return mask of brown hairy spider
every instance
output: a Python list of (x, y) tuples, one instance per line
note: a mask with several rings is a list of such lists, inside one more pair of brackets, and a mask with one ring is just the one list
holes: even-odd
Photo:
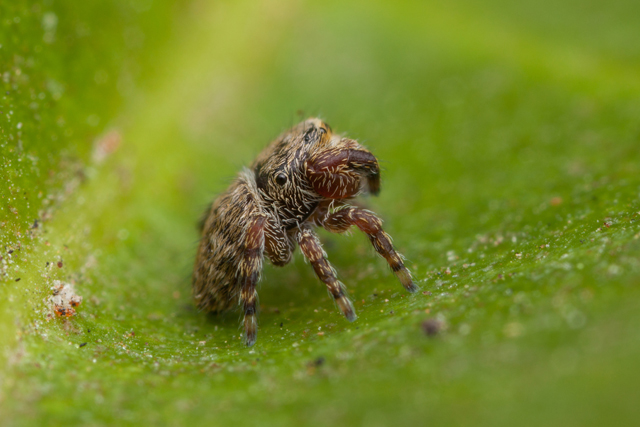
[(357, 319), (354, 308), (326, 255), (313, 228), (320, 226), (331, 232), (342, 233), (354, 225), (367, 235), (376, 251), (385, 258), (402, 285), (411, 293), (418, 290), (400, 255), (394, 250), (390, 236), (381, 227), (382, 221), (372, 212), (346, 203), (366, 190), (375, 195), (379, 192), (380, 184), (379, 166), (376, 157), (356, 141), (334, 134), (327, 124), (316, 118), (311, 118), (297, 125), (280, 136), (261, 153), (249, 169), (245, 168), (227, 190), (214, 201), (201, 224), (201, 238), (194, 267), (193, 280), (194, 297), (199, 309), (215, 312), (227, 311), (237, 304), (243, 306), (245, 341), (247, 346), (254, 345), (257, 337), (257, 321), (256, 317), (257, 295), (256, 286), (260, 278), (264, 255), (276, 266), (283, 266), (289, 262), (297, 244), (333, 297), (343, 315), (350, 321)]

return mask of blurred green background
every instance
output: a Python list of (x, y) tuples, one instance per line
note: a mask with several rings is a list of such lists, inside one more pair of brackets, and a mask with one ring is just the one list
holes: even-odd
[[(632, 1), (502, 1), (364, 2), (114, 0), (80, 3), (69, 0), (19, 1), (0, 3), (0, 182), (0, 413), (3, 425), (359, 425), (636, 425), (640, 420), (640, 288), (640, 4)], [(260, 290), (259, 342), (249, 350), (241, 344), (238, 312), (215, 318), (196, 311), (190, 299), (190, 274), (198, 237), (195, 224), (205, 206), (226, 187), (237, 171), (283, 130), (309, 116), (317, 116), (371, 148), (384, 167), (381, 196), (366, 201), (382, 218), (423, 290), (407, 295), (364, 237), (321, 234), (329, 258), (348, 288), (360, 318), (354, 323), (345, 322), (301, 255), (283, 270), (267, 266)], [(75, 318), (47, 320), (47, 300), (54, 279), (73, 283), (84, 300)], [(427, 336), (422, 325), (427, 320), (442, 326), (436, 336)]]

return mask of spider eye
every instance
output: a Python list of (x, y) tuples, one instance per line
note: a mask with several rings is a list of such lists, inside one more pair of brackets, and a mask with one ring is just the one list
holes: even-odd
[(286, 174), (282, 173), (279, 173), (275, 179), (276, 183), (280, 186), (284, 185), (287, 181), (288, 179)]
[(315, 128), (311, 128), (305, 133), (304, 138), (304, 142), (307, 143), (311, 142), (313, 132), (315, 131)]

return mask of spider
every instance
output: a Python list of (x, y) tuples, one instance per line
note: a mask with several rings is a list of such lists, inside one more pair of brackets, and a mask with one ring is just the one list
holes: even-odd
[(313, 227), (322, 227), (331, 232), (342, 233), (354, 225), (367, 235), (375, 250), (384, 258), (407, 291), (415, 293), (418, 289), (404, 264), (402, 256), (395, 251), (390, 237), (381, 227), (382, 222), (375, 213), (347, 203), (365, 190), (375, 195), (380, 191), (380, 171), (376, 157), (356, 141), (333, 133), (330, 127), (320, 119), (311, 118), (300, 123), (284, 133), (262, 151), (249, 169), (244, 168), (229, 188), (212, 203), (200, 224), (201, 238), (195, 262), (192, 282), (195, 301), (201, 310), (213, 312), (224, 312), (239, 304), (244, 312), (244, 343), (251, 347), (257, 340), (257, 284), (260, 278), (265, 255), (274, 266), (284, 266), (289, 262), (297, 244), (311, 264), (317, 276), (327, 287), (342, 314), (350, 321), (357, 319), (354, 308), (345, 291), (345, 286), (337, 279), (335, 271), (328, 261)]

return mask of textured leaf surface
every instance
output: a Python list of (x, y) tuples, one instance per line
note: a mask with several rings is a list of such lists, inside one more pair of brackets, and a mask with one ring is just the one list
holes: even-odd
[[(31, 4), (19, 2), (0, 5), (0, 49), (3, 95), (0, 111), (2, 178), (0, 336), (3, 353), (1, 408), (3, 420), (12, 425), (111, 424), (227, 425), (231, 422), (270, 424), (326, 424), (622, 425), (637, 422), (640, 343), (640, 174), (640, 79), (639, 7), (633, 2), (501, 2), (408, 3), (394, 6), (367, 2), (306, 4), (281, 0), (273, 2), (128, 2)], [(407, 295), (362, 235), (322, 235), (326, 251), (350, 293), (360, 318), (354, 323), (345, 322), (300, 254), (286, 269), (267, 268), (260, 290), (259, 343), (247, 350), (240, 340), (239, 313), (217, 318), (195, 311), (190, 298), (190, 275), (197, 239), (195, 224), (205, 206), (278, 132), (313, 114), (367, 145), (381, 160), (384, 169), (381, 196), (367, 201), (379, 215), (423, 288), (417, 295)], [(70, 282), (84, 299), (75, 317), (47, 319), (47, 300), (54, 280)]]

